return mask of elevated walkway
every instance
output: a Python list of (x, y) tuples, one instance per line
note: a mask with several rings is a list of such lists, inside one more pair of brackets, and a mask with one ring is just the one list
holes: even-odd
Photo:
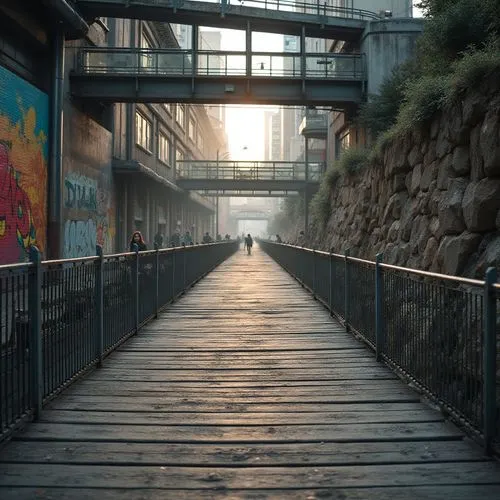
[(254, 52), (249, 51), (220, 51), (164, 49), (90, 48), (80, 50), (77, 70), (71, 74), (71, 92), (77, 97), (112, 102), (166, 102), (307, 105), (328, 105), (342, 107), (362, 102), (365, 82), (365, 65), (363, 56), (325, 53)]
[(240, 161), (225, 161), (187, 160), (179, 163), (176, 184), (183, 189), (209, 192), (244, 191), (249, 192), (253, 191), (262, 192), (296, 192), (317, 189), (324, 169), (324, 163), (308, 163), (307, 170), (305, 162)]
[(0, 451), (0, 496), (1, 500), (43, 498), (72, 499), (176, 499), (259, 498), (280, 499), (329, 498), (390, 500), (399, 499), (497, 499), (500, 495), (500, 464), (486, 459), (478, 447), (464, 438), (460, 430), (445, 421), (444, 416), (420, 401), (420, 397), (380, 363), (289, 276), (257, 247), (251, 256), (238, 252), (104, 361), (103, 366), (66, 390), (43, 410), (40, 421), (31, 425)]
[(345, 7), (328, 6), (325, 2), (316, 1), (310, 2), (298, 2), (274, 0), (249, 1), (244, 3), (233, 0), (233, 4), (183, 0), (77, 0), (78, 9), (88, 21), (100, 17), (129, 18), (164, 22), (245, 30), (249, 24), (262, 32), (299, 35), (305, 30), (305, 35), (310, 37), (358, 41), (368, 21), (380, 19), (378, 15), (370, 11)]

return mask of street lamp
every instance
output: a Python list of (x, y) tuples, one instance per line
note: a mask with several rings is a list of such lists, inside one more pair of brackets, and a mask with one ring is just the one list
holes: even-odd
[[(219, 160), (225, 160), (229, 158), (231, 153), (227, 151), (220, 155), (220, 149), (217, 149), (216, 154), (216, 179), (219, 179)], [(216, 241), (219, 233), (219, 200), (218, 191), (217, 189), (216, 200), (215, 225), (215, 237)]]

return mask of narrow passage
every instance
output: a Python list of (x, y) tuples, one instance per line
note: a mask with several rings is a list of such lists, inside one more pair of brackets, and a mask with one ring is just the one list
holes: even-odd
[(69, 388), (46, 408), (40, 421), (31, 425), (0, 451), (0, 497), (4, 499), (188, 499), (231, 498), (306, 499), (500, 499), (500, 465), (483, 457), (482, 451), (437, 412), (419, 401), (420, 397), (374, 359), (373, 354), (349, 334), (285, 272), (256, 246), (250, 257), (241, 249), (124, 345), (105, 360), (103, 366)]

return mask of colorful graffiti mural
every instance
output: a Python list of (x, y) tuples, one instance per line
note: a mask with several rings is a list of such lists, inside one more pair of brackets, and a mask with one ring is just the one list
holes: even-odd
[(36, 244), (43, 252), (46, 246), (47, 216), (47, 174), (48, 152), (47, 136), (48, 124), (48, 99), (47, 95), (17, 76), (0, 66), (0, 265), (27, 260), (29, 245)]

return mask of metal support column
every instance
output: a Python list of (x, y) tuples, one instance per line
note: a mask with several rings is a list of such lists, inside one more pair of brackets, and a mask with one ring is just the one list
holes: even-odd
[(306, 89), (305, 83), (306, 73), (306, 42), (305, 27), (303, 24), (301, 28), (300, 45), (300, 58), (301, 62), (300, 65), (302, 85), (302, 96), (305, 97)]
[(305, 164), (305, 180), (304, 203), (304, 235), (306, 239), (308, 235), (309, 210), (308, 190), (309, 166), (309, 146), (308, 139), (309, 138), (305, 137), (305, 150), (304, 154)]
[(50, 156), (50, 162), (48, 172), (48, 184), (49, 216), (47, 245), (49, 258), (59, 258), (62, 246), (62, 181), (63, 128), (64, 84), (64, 70), (65, 38), (63, 33), (59, 31), (53, 35), (53, 72), (51, 98)]
[[(131, 161), (133, 158), (133, 154), (135, 142), (135, 103), (125, 103), (126, 109), (126, 136), (125, 140), (126, 148), (126, 160)], [(130, 25), (130, 46), (135, 47), (137, 43), (136, 36), (137, 24), (137, 20), (131, 20)]]
[(199, 34), (199, 27), (195, 23), (192, 27), (191, 53), (192, 61), (192, 78), (191, 91), (194, 96), (195, 90), (195, 78), (197, 74), (198, 70), (198, 56)]
[(250, 21), (247, 21), (246, 32), (246, 74), (247, 77), (251, 77), (252, 73), (252, 34)]

